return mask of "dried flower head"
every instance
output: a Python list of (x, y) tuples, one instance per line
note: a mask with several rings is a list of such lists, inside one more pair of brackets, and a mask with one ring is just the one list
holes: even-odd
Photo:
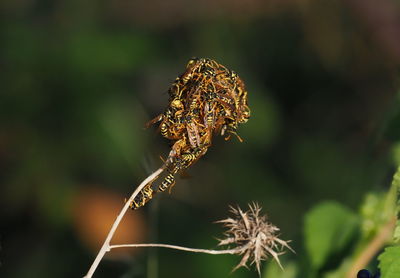
[(277, 233), (280, 229), (267, 221), (267, 215), (260, 215), (261, 207), (256, 203), (249, 204), (249, 210), (244, 212), (238, 207), (237, 208), (231, 207), (231, 211), (234, 216), (223, 220), (217, 221), (217, 223), (223, 223), (223, 226), (228, 229), (224, 233), (225, 239), (219, 239), (219, 246), (226, 245), (230, 246), (230, 248), (238, 251), (234, 253), (241, 255), (242, 259), (240, 262), (232, 271), (234, 271), (242, 266), (247, 267), (247, 262), (250, 261), (250, 265), (255, 264), (259, 275), (261, 274), (260, 267), (261, 261), (266, 260), (268, 256), (272, 256), (282, 268), (278, 256), (284, 253), (283, 251), (284, 246), (294, 252), (288, 244), (288, 241), (286, 241), (279, 239)]

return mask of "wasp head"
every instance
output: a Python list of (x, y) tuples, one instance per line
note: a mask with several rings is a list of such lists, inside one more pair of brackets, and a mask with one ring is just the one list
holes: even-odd
[(198, 59), (200, 58), (194, 57), (192, 57), (188, 62), (186, 67), (187, 69), (191, 67), (200, 60)]

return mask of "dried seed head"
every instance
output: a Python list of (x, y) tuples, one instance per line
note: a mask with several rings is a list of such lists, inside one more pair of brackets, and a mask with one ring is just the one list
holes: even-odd
[(233, 216), (223, 220), (217, 221), (217, 223), (222, 223), (227, 230), (224, 233), (225, 239), (219, 239), (219, 246), (228, 245), (232, 249), (238, 251), (234, 253), (241, 255), (242, 259), (238, 265), (232, 270), (234, 271), (242, 266), (247, 267), (247, 262), (250, 261), (250, 265), (255, 264), (259, 275), (261, 274), (260, 268), (261, 264), (261, 261), (266, 260), (268, 256), (272, 256), (282, 268), (278, 256), (284, 253), (283, 251), (284, 246), (294, 252), (288, 244), (288, 241), (286, 241), (279, 239), (277, 233), (280, 229), (272, 224), (267, 222), (267, 215), (260, 215), (261, 207), (256, 203), (249, 204), (249, 210), (244, 212), (238, 207), (237, 208), (231, 207), (231, 211)]

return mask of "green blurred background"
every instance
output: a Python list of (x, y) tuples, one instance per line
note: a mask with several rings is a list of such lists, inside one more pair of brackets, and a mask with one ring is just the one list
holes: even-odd
[[(211, 222), (227, 217), (229, 205), (258, 201), (273, 223), (281, 228), (281, 238), (293, 240), (291, 244), (298, 254), (286, 254), (282, 259), (304, 260), (305, 253), (302, 238), (303, 216), (313, 205), (325, 200), (334, 200), (356, 211), (366, 192), (386, 189), (393, 171), (394, 159), (391, 151), (400, 137), (397, 91), (400, 56), (400, 2), (382, 0), (377, 3), (371, 0), (269, 0), (230, 0), (193, 2), (184, 0), (154, 1), (107, 0), (97, 1), (1, 0), (0, 5), (0, 221), (0, 277), (82, 277), (87, 271), (118, 211), (139, 182), (161, 165), (160, 155), (166, 157), (170, 143), (161, 137), (156, 128), (144, 129), (144, 123), (163, 111), (167, 104), (167, 90), (177, 75), (181, 74), (189, 57), (209, 57), (236, 71), (246, 83), (252, 117), (238, 132), (245, 141), (215, 139), (207, 154), (178, 181), (171, 194), (160, 194), (143, 209), (128, 213), (120, 235), (114, 242), (159, 242), (214, 249), (223, 229)], [(231, 268), (240, 261), (238, 257), (191, 254), (170, 250), (142, 250), (112, 253), (101, 264), (94, 277), (256, 277), (256, 272), (242, 269), (230, 275)]]

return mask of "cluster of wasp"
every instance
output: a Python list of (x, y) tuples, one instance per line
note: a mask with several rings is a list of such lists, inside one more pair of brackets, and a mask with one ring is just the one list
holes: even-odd
[(213, 133), (220, 133), (228, 141), (233, 134), (241, 141), (243, 140), (236, 133), (238, 125), (247, 121), (250, 116), (250, 110), (247, 104), (247, 92), (242, 81), (235, 72), (230, 70), (213, 60), (205, 58), (194, 58), (188, 61), (185, 72), (177, 78), (168, 91), (169, 97), (169, 104), (165, 112), (159, 115), (149, 122), (147, 126), (160, 122), (161, 135), (171, 141), (172, 147), (168, 157), (164, 162), (163, 168), (168, 171), (160, 185), (155, 187), (150, 183), (145, 186), (130, 205), (134, 209), (144, 206), (153, 196), (155, 192), (164, 191), (175, 184), (175, 175), (180, 171), (187, 168), (205, 154), (211, 145)]

